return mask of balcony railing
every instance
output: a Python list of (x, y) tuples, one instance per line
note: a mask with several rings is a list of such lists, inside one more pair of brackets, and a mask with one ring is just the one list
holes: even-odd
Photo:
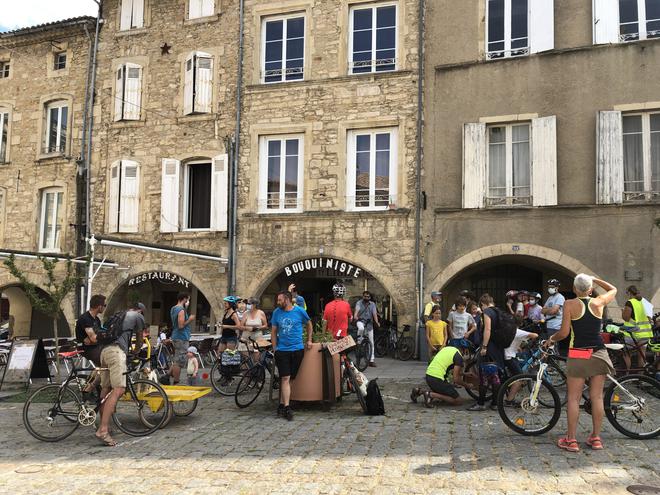
[(527, 206), (532, 206), (532, 196), (486, 196), (486, 207), (504, 207)]
[[(392, 71), (396, 69), (396, 58), (386, 58), (382, 59), (367, 60), (355, 61), (349, 61), (349, 73), (356, 73), (368, 72), (360, 69), (369, 69), (370, 72), (375, 68), (377, 73), (379, 67), (392, 67), (388, 70)], [(384, 72), (387, 70), (382, 70), (380, 71)]]

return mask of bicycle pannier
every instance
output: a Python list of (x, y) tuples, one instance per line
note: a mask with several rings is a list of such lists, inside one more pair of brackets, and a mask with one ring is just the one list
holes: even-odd
[(377, 383), (377, 379), (373, 379), (368, 382), (366, 400), (365, 398), (367, 409), (367, 415), (384, 415), (385, 413), (383, 399), (379, 387)]

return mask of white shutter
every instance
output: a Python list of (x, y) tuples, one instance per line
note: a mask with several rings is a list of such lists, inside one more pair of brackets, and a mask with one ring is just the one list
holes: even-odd
[(125, 82), (126, 87), (125, 94), (124, 114), (123, 117), (126, 120), (139, 120), (141, 111), (141, 98), (142, 76), (142, 67), (136, 64), (128, 63), (127, 62), (125, 70), (126, 75)]
[(123, 119), (124, 90), (124, 72), (125, 66), (121, 65), (117, 70), (115, 77), (115, 103), (114, 120), (119, 121)]
[(114, 233), (118, 232), (119, 199), (119, 178), (121, 163), (121, 161), (117, 161), (112, 164), (110, 174), (108, 200), (108, 233)]
[(211, 204), (211, 221), (210, 229), (213, 231), (227, 231), (228, 207), (228, 155), (225, 154), (214, 157), (212, 167)]
[(622, 203), (624, 183), (623, 172), (623, 156), (622, 117), (620, 111), (602, 111), (598, 113), (597, 132), (597, 204), (603, 204)]
[(202, 17), (202, 0), (189, 0), (189, 14), (188, 18), (191, 19)]
[(132, 28), (139, 28), (143, 27), (144, 23), (144, 0), (132, 0)]
[(532, 171), (531, 169), (533, 206), (548, 206), (557, 205), (557, 162), (556, 139), (556, 116), (550, 116), (548, 117), (532, 119)]
[(593, 44), (619, 43), (619, 0), (593, 0)]
[(201, 0), (202, 5), (201, 6), (201, 16), (205, 17), (214, 15), (215, 11), (215, 4), (214, 0)]
[(211, 113), (212, 92), (213, 86), (212, 82), (213, 72), (212, 73), (213, 60), (210, 55), (198, 53), (195, 58), (195, 66), (196, 72), (193, 111), (197, 113)]
[(121, 0), (120, 28), (120, 30), (127, 30), (131, 29), (131, 23), (133, 12), (133, 0)]
[(463, 134), (463, 208), (482, 208), (484, 203), (486, 180), (486, 125), (482, 123), (468, 123), (464, 125)]
[(183, 111), (184, 115), (192, 114), (193, 110), (193, 86), (194, 60), (195, 58), (193, 53), (186, 59), (184, 67), (185, 72), (184, 81), (184, 102)]
[(530, 37), (529, 41), (531, 54), (554, 49), (554, 0), (534, 0), (529, 2), (529, 13)]
[(162, 160), (162, 175), (161, 198), (161, 223), (160, 232), (177, 232), (179, 229), (179, 189), (180, 161), (166, 158)]
[(119, 218), (119, 232), (138, 232), (139, 216), (139, 165), (136, 161), (122, 160), (121, 165), (121, 177)]

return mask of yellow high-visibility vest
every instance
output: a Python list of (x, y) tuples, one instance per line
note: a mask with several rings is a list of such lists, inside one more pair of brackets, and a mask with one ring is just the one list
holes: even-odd
[(625, 333), (630, 336), (632, 333), (636, 339), (653, 338), (653, 333), (651, 324), (646, 314), (642, 301), (635, 298), (633, 298), (627, 301), (631, 303), (633, 310), (630, 321), (624, 322)]

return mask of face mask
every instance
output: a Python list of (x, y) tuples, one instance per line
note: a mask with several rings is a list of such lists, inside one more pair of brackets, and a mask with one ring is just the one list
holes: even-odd
[(536, 304), (536, 300), (534, 299), (529, 299), (529, 304), (534, 305)]
[(187, 308), (189, 307), (190, 303), (190, 301), (186, 301), (184, 304), (184, 307)]
[(550, 287), (552, 288), (548, 288), (548, 293), (552, 295), (556, 294), (557, 290), (556, 288)]
[(251, 304), (247, 304), (246, 307), (247, 311), (251, 311), (253, 309), (253, 305)]

